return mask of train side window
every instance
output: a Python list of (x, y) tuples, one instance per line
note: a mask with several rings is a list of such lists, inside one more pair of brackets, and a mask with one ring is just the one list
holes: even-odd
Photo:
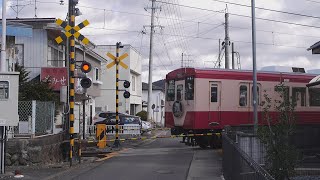
[(9, 82), (7, 81), (0, 81), (0, 100), (5, 100), (9, 98)]
[(179, 84), (181, 85), (177, 85), (177, 96), (176, 100), (179, 101), (181, 101), (183, 98), (183, 85)]
[(212, 84), (211, 87), (211, 102), (218, 102), (218, 86), (216, 84)]
[(167, 89), (167, 94), (166, 98), (167, 96), (167, 101), (174, 101), (175, 99), (175, 80), (169, 80), (167, 86), (168, 84)]
[(240, 87), (240, 91), (239, 104), (242, 108), (243, 107), (247, 106), (247, 100), (248, 90), (246, 85), (241, 85)]
[(293, 102), (296, 102), (297, 104), (297, 106), (306, 106), (306, 88), (302, 87), (292, 87), (292, 98)]
[(185, 81), (185, 99), (188, 100), (194, 100), (194, 77), (187, 77)]
[(310, 106), (320, 106), (320, 88), (309, 88), (309, 98)]

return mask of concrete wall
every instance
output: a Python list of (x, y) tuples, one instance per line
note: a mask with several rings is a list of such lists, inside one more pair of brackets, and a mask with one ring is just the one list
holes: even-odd
[(11, 139), (7, 142), (6, 155), (6, 165), (10, 166), (11, 165), (20, 165), (41, 164), (45, 164), (59, 162), (63, 161), (65, 158), (67, 153), (63, 146), (64, 134), (60, 133), (60, 134), (49, 136), (32, 139)]

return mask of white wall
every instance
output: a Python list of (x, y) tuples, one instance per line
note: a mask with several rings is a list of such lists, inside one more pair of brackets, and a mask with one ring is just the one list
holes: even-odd
[(27, 70), (32, 72), (29, 75), (30, 80), (40, 74), (41, 70), (41, 67), (47, 67), (47, 62), (48, 42), (47, 31), (42, 29), (33, 29), (33, 37), (16, 37), (15, 40), (15, 44), (23, 44), (24, 46), (24, 65)]
[[(156, 108), (154, 109), (157, 109), (158, 107), (159, 112), (152, 112), (152, 116), (154, 121), (159, 125), (164, 126), (164, 116), (165, 110), (164, 106), (162, 109), (161, 105), (161, 101), (162, 99), (165, 103), (165, 93), (163, 91), (157, 90), (153, 90), (152, 93), (152, 99), (151, 104), (155, 104)], [(148, 92), (147, 90), (143, 90), (142, 96), (142, 100), (147, 102), (148, 100)], [(145, 111), (147, 111), (147, 108), (144, 108)]]
[[(120, 56), (125, 53), (127, 53), (130, 55), (121, 62), (125, 63), (130, 67), (127, 69), (122, 68), (124, 67), (119, 66), (119, 71), (120, 77), (119, 75), (120, 80), (126, 80), (132, 81), (132, 76), (135, 76), (136, 80), (136, 91), (132, 92), (132, 87), (128, 88), (129, 92), (133, 95), (128, 99), (123, 98), (123, 91), (119, 91), (119, 111), (123, 113), (130, 110), (130, 104), (136, 104), (141, 107), (142, 102), (141, 99), (142, 94), (141, 85), (141, 59), (140, 54), (135, 51), (130, 45), (124, 45), (124, 48), (121, 48), (119, 52)], [(115, 91), (116, 87), (115, 82), (116, 74), (116, 70), (115, 66), (109, 69), (106, 68), (106, 65), (112, 62), (110, 58), (105, 55), (109, 52), (114, 55), (116, 54), (116, 47), (108, 45), (99, 45), (93, 50), (97, 53), (108, 60), (107, 64), (102, 64), (101, 71), (102, 72), (101, 79), (103, 83), (101, 87), (101, 96), (96, 98), (96, 107), (101, 107), (103, 111), (115, 111), (116, 101), (115, 99), (116, 97)], [(119, 84), (119, 89), (124, 89), (122, 81)]]

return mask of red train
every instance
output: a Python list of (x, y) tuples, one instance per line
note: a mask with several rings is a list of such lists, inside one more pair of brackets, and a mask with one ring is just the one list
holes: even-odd
[[(221, 132), (225, 126), (246, 127), (251, 127), (253, 124), (252, 85), (252, 71), (217, 69), (207, 69), (181, 68), (171, 72), (166, 75), (166, 87), (165, 126), (171, 128), (171, 134), (177, 134)], [(260, 72), (257, 73), (258, 108), (258, 116), (259, 122), (261, 125), (262, 108), (261, 103), (264, 93), (267, 93), (270, 98), (277, 98), (278, 94), (274, 89), (282, 82), (287, 89), (288, 95), (297, 99), (296, 115), (298, 120), (297, 123), (302, 127), (318, 127), (316, 134), (320, 135), (319, 129), (320, 121), (320, 88), (314, 87), (307, 88), (306, 86), (316, 75), (301, 73)], [(220, 142), (217, 136), (211, 137), (195, 137), (195, 141), (202, 147), (211, 146), (219, 146)]]

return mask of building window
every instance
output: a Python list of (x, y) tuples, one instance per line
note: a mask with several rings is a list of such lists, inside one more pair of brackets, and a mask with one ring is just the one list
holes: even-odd
[(59, 45), (54, 41), (52, 40), (48, 40), (48, 57), (47, 62), (48, 60), (48, 66), (57, 67), (64, 67), (65, 61), (65, 46), (63, 45)]
[(192, 77), (187, 77), (185, 81), (185, 95), (186, 93), (185, 99), (188, 100), (193, 100), (194, 98), (194, 78)]
[(94, 72), (95, 74), (94, 75), (95, 81), (99, 81), (99, 68), (96, 67)]
[(135, 76), (132, 76), (132, 80), (131, 85), (132, 87), (132, 91), (135, 91), (136, 80)]
[(247, 96), (248, 92), (247, 87), (246, 85), (241, 85), (240, 87), (240, 91), (239, 104), (242, 108), (243, 107), (247, 106)]
[(211, 87), (211, 100), (209, 101), (214, 102), (218, 102), (218, 88), (217, 84), (212, 84)]
[(9, 82), (7, 81), (0, 81), (0, 100), (4, 100), (9, 98)]
[(16, 44), (14, 50), (14, 62), (19, 64), (20, 66), (24, 66), (24, 45), (22, 44)]
[(302, 87), (293, 87), (292, 90), (292, 98), (293, 102), (297, 103), (297, 106), (306, 106), (306, 88)]
[(181, 101), (183, 98), (183, 85), (179, 84), (181, 85), (177, 85), (177, 96), (176, 100), (179, 101)]
[(320, 88), (309, 88), (309, 98), (310, 106), (320, 106)]
[(174, 101), (175, 97), (175, 81), (173, 80), (169, 80), (167, 86), (167, 94), (166, 98), (167, 96), (167, 101)]

